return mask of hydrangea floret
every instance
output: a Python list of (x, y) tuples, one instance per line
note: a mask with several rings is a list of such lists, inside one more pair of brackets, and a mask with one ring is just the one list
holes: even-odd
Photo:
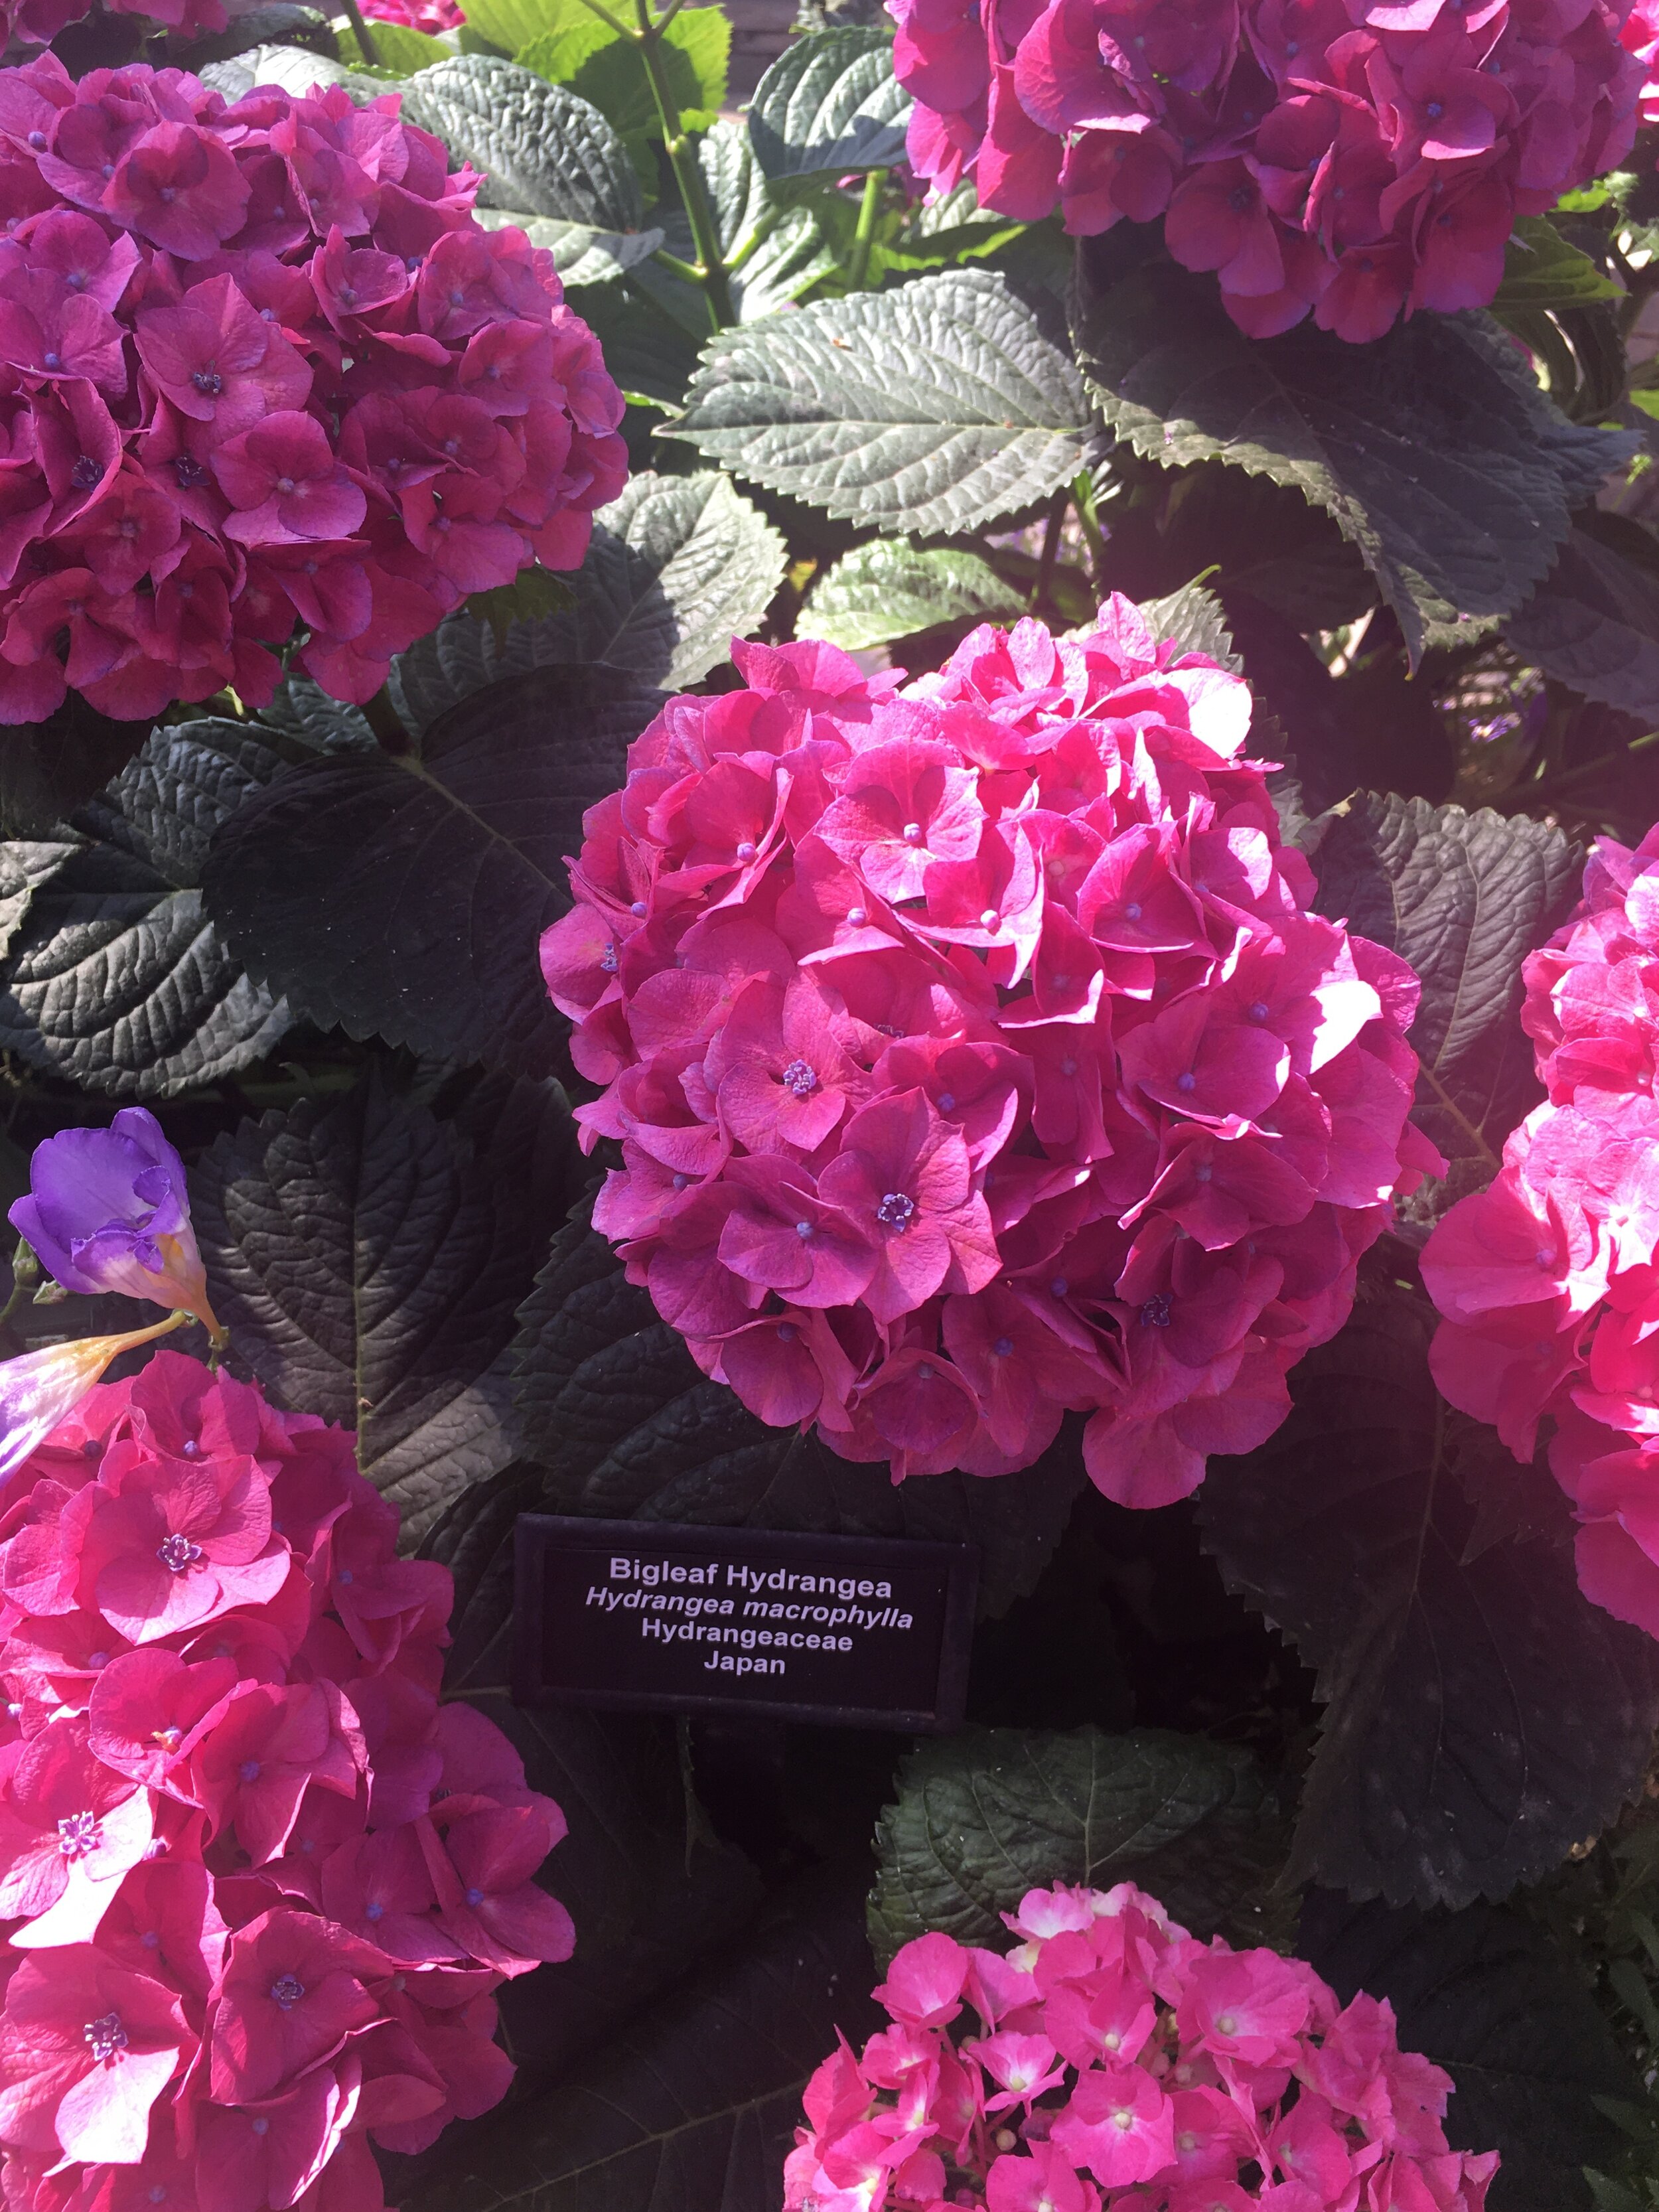
[(411, 2152), (501, 2099), (514, 2069), (494, 2040), (496, 1985), (572, 1948), (568, 1915), (532, 1878), (564, 1828), (557, 1807), (526, 1788), (520, 1761), (495, 1725), (467, 1705), (437, 1701), (453, 1586), (445, 1568), (397, 1558), (398, 1515), (356, 1470), (350, 1436), (312, 1416), (277, 1412), (252, 1388), (167, 1349), (132, 1380), (94, 1386), (0, 1488), (0, 2135), (8, 2206), (52, 2212), (167, 2201), (207, 2212), (256, 2212), (268, 2205), (377, 2212), (383, 2201), (372, 2144)]
[(1449, 1209), (1423, 1252), (1423, 1277), (1443, 1316), (1431, 1353), (1438, 1388), (1453, 1405), (1492, 1425), (1519, 1458), (1534, 1455), (1542, 1424), (1553, 1424), (1548, 1464), (1576, 1509), (1577, 1575), (1587, 1596), (1659, 1637), (1659, 827), (1633, 852), (1607, 837), (1597, 841), (1584, 873), (1583, 906), (1547, 945), (1528, 958), (1523, 1021), (1547, 1097), (1509, 1137), (1497, 1179)]
[(1481, 2212), (1498, 2155), (1451, 2151), (1442, 2125), (1452, 2081), (1425, 2057), (1400, 2051), (1392, 2007), (1361, 1993), (1345, 2007), (1310, 1966), (1265, 1948), (1243, 1951), (1190, 1936), (1153, 1899), (1127, 1882), (1105, 1893), (1059, 1885), (1030, 1892), (1006, 1922), (1018, 1942), (1005, 1953), (932, 1932), (903, 1946), (875, 1994), (891, 2021), (856, 2053), (844, 2040), (811, 2077), (786, 2176), (786, 2212)]
[(956, 1468), (990, 1476), (1030, 1465), (1054, 1439), (1066, 1407), (1089, 1413), (1084, 1449), (1096, 1484), (1124, 1503), (1158, 1505), (1195, 1487), (1209, 1452), (1249, 1449), (1288, 1411), (1285, 1373), (1349, 1312), (1358, 1258), (1381, 1231), (1394, 1189), (1437, 1158), (1406, 1123), (1417, 1064), (1404, 1040), (1417, 987), (1403, 962), (1310, 911), (1315, 884), (1302, 854), (1284, 845), (1261, 764), (1243, 757), (1251, 696), (1241, 678), (1152, 632), (1138, 609), (1114, 598), (1090, 634), (1058, 641), (1037, 621), (975, 630), (940, 672), (902, 689), (826, 645), (733, 646), (742, 690), (672, 701), (632, 748), (626, 787), (588, 811), (572, 908), (543, 939), (543, 968), (554, 1001), (573, 1018), (575, 1064), (605, 1094), (579, 1111), (585, 1142), (622, 1145), (592, 1214), (702, 1366), (769, 1423), (811, 1425), (844, 1457), (890, 1462), (896, 1479)]
[(1226, 311), (1251, 336), (1279, 334), (1308, 316), (1352, 342), (1377, 337), (1404, 312), (1479, 307), (1494, 296), (1517, 216), (1544, 214), (1563, 192), (1617, 165), (1632, 145), (1643, 64), (1620, 44), (1628, 0), (1202, 0), (1163, 7), (1095, 0), (888, 0), (897, 22), (896, 73), (916, 102), (908, 142), (912, 166), (945, 192), (971, 174), (982, 205), (1024, 221), (1060, 209), (1067, 231), (1082, 236), (1163, 217), (1168, 251), (1188, 269), (1217, 272)]
[(507, 584), (533, 559), (553, 569), (579, 564), (592, 514), (623, 482), (623, 403), (591, 331), (565, 303), (550, 256), (514, 228), (483, 229), (471, 213), (477, 177), (449, 173), (441, 143), (400, 120), (396, 93), (358, 107), (337, 86), (302, 98), (261, 87), (234, 104), (184, 71), (135, 66), (72, 78), (49, 53), (0, 80), (0, 722), (39, 721), (74, 690), (106, 714), (136, 720), (232, 686), (247, 705), (268, 703), (283, 672), (276, 653), (302, 632), (300, 663), (332, 696), (362, 702), (380, 687), (390, 661), (471, 592)]

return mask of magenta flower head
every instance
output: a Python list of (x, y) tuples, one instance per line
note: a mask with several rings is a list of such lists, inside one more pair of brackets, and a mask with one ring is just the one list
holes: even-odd
[(80, 1295), (120, 1293), (191, 1313), (216, 1337), (221, 1332), (207, 1297), (204, 1270), (190, 1221), (186, 1179), (182, 1162), (152, 1115), (140, 1107), (119, 1111), (108, 1129), (79, 1128), (63, 1132), (36, 1147), (31, 1164), (31, 1193), (11, 1206), (9, 1218), (57, 1283)]
[(1174, 1923), (1157, 1900), (1127, 1882), (1106, 1892), (1061, 1886), (1030, 1891), (1005, 1921), (1018, 1943), (1005, 1953), (928, 1932), (903, 1946), (873, 1994), (891, 2021), (857, 2053), (843, 2039), (805, 2087), (804, 2118), (785, 2169), (785, 2212), (855, 2204), (870, 2212), (945, 2203), (973, 2212), (1343, 2212), (1353, 2205), (1482, 2212), (1498, 2154), (1450, 2150), (1442, 2124), (1453, 2082), (1425, 2057), (1399, 2049), (1392, 2008), (1362, 1992), (1346, 2005), (1310, 1966), (1262, 1948), (1237, 1952), (1218, 1936), (1206, 1945)]
[(1392, 1194), (1436, 1158), (1407, 1124), (1416, 1062), (1405, 1040), (1417, 986), (1402, 961), (1310, 910), (1315, 884), (1303, 854), (1283, 844), (1262, 765), (1244, 757), (1252, 702), (1243, 680), (1153, 631), (1121, 597), (1086, 635), (1055, 640), (1040, 622), (974, 631), (943, 669), (901, 690), (825, 646), (733, 647), (744, 690), (672, 702), (632, 749), (627, 788), (588, 812), (572, 909), (542, 940), (549, 992), (574, 1023), (574, 1063), (605, 1094), (578, 1113), (586, 1137), (622, 1146), (592, 1216), (705, 1370), (775, 1425), (812, 1423), (842, 1457), (890, 1463), (897, 1480), (955, 1469), (990, 1477), (1026, 1468), (1052, 1443), (1066, 1407), (1089, 1415), (1083, 1449), (1096, 1485), (1118, 1502), (1152, 1507), (1192, 1491), (1209, 1455), (1252, 1449), (1285, 1418), (1286, 1370), (1346, 1317), (1359, 1255), (1383, 1229)]

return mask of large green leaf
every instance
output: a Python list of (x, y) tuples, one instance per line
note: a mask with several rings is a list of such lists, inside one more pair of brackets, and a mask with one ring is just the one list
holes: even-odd
[(1641, 1790), (1659, 1707), (1659, 1652), (1650, 1639), (1595, 1607), (1577, 1587), (1566, 1502), (1544, 1535), (1475, 1543), (1475, 1513), (1459, 1480), (1457, 1443), (1426, 1366), (1432, 1316), (1420, 1297), (1377, 1281), (1339, 1337), (1309, 1353), (1291, 1376), (1293, 1413), (1271, 1441), (1242, 1459), (1212, 1459), (1198, 1506), (1200, 1527), (1228, 1587), (1267, 1616), (1315, 1670), (1325, 1711), (1321, 1741), (1304, 1787), (1290, 1873), (1362, 1897), (1457, 1908), (1539, 1879)]
[(1016, 619), (1024, 610), (1024, 601), (980, 556), (956, 548), (918, 550), (901, 540), (876, 539), (853, 550), (817, 581), (797, 623), (797, 634), (855, 651), (957, 622)]
[(42, 847), (20, 847), (8, 875), (35, 873), (33, 899), (18, 916), (0, 985), (0, 1044), (28, 1063), (90, 1090), (121, 1098), (161, 1098), (242, 1070), (272, 1048), (291, 1023), (288, 1005), (250, 975), (204, 909), (200, 885), (210, 835), (283, 767), (283, 739), (250, 726), (202, 720), (155, 731), (137, 758), (70, 819), (82, 841), (42, 875)]
[(890, 531), (946, 533), (975, 528), (1042, 498), (1078, 471), (1087, 437), (1087, 411), (1077, 373), (1054, 329), (997, 274), (957, 270), (887, 290), (817, 303), (758, 327), (723, 332), (710, 343), (690, 390), (686, 414), (672, 432), (740, 475), (841, 516)]
[(404, 116), (440, 137), (458, 161), (464, 159), (488, 174), (478, 197), (483, 206), (570, 221), (614, 232), (635, 232), (643, 225), (643, 205), (638, 177), (618, 135), (599, 110), (568, 91), (513, 63), (486, 56), (462, 55), (419, 72), (404, 88)]
[(603, 660), (672, 690), (692, 684), (727, 657), (732, 637), (749, 635), (757, 626), (782, 579), (786, 549), (781, 538), (720, 472), (664, 477), (647, 471), (634, 477), (617, 500), (595, 514), (592, 540), (582, 567), (574, 578), (575, 605), (544, 625), (544, 646), (573, 660)]
[(1540, 391), (1507, 337), (1478, 317), (1419, 315), (1362, 348), (1307, 325), (1265, 343), (1245, 338), (1224, 312), (1212, 281), (1160, 260), (1126, 265), (1135, 247), (1113, 240), (1087, 242), (1079, 261), (1074, 328), (1085, 378), (1110, 427), (1138, 453), (1170, 468), (1214, 458), (1292, 486), (1328, 513), (1360, 550), (1399, 618), (1414, 660), (1431, 625), (1511, 614), (1547, 573), (1568, 530), (1570, 514), (1628, 453), (1626, 437), (1569, 422)]
[(889, 167), (902, 160), (912, 102), (895, 76), (891, 32), (871, 26), (817, 32), (794, 40), (762, 77), (747, 116), (750, 137), (761, 167), (769, 177), (783, 178)]
[(200, 72), (203, 82), (235, 102), (257, 86), (275, 86), (294, 96), (302, 96), (319, 88), (342, 86), (355, 102), (362, 106), (396, 88), (387, 79), (374, 76), (305, 48), (278, 44), (258, 46), (228, 59), (206, 64)]
[(1584, 696), (1644, 717), (1649, 728), (1659, 727), (1659, 544), (1651, 541), (1655, 565), (1643, 566), (1583, 526), (1571, 531), (1550, 574), (1507, 624), (1507, 637), (1516, 653)]
[(805, 2082), (835, 2046), (838, 2029), (859, 2044), (879, 2022), (868, 1993), (872, 1972), (855, 1893), (840, 1886), (779, 1901), (748, 1948), (730, 1947), (720, 1962), (652, 2007), (624, 2036), (595, 2053), (556, 2091), (465, 2132), (418, 2193), (402, 2192), (404, 2212), (775, 2212), (783, 2197), (782, 2164), (800, 2120)]
[(869, 1905), (872, 1944), (884, 1959), (919, 1934), (939, 1929), (964, 1943), (998, 1946), (1006, 1940), (1002, 1920), (1028, 1890), (1060, 1881), (1103, 1888), (1133, 1879), (1154, 1892), (1179, 1921), (1206, 1936), (1226, 1921), (1283, 1858), (1285, 1827), (1254, 1757), (1243, 1748), (1154, 1729), (1112, 1736), (1088, 1727), (1064, 1733), (977, 1730), (922, 1744), (899, 1768), (897, 1800), (882, 1814), (877, 1840), (878, 1877)]
[[(583, 811), (623, 781), (626, 747), (654, 713), (659, 696), (626, 672), (599, 665), (531, 666), (447, 708), (406, 757), (353, 754), (297, 767), (242, 808), (216, 837), (204, 880), (209, 908), (231, 943), (321, 1027), (338, 1025), (357, 1037), (375, 1034), (452, 1063), (478, 1061), (528, 1074), (545, 1074), (559, 1062), (562, 1026), (548, 1003), (536, 956), (538, 933), (570, 903), (564, 856), (578, 849)], [(474, 623), (467, 635), (495, 651), (489, 626)]]
[(1389, 1910), (1376, 1901), (1357, 1905), (1328, 1891), (1314, 1891), (1304, 1905), (1298, 1948), (1348, 2003), (1360, 1990), (1393, 2002), (1401, 2048), (1420, 2052), (1450, 2072), (1456, 2087), (1444, 2122), (1449, 2140), (1457, 2148), (1499, 2148), (1503, 2165), (1488, 2197), (1491, 2212), (1578, 2212), (1592, 2202), (1583, 2168), (1611, 2162), (1621, 2147), (1620, 2131), (1600, 2107), (1602, 2098), (1634, 2102), (1641, 2093), (1575, 1962), (1564, 1955), (1544, 1929), (1514, 1911), (1480, 1904), (1454, 1915)]
[(1332, 809), (1304, 835), (1319, 880), (1318, 909), (1404, 957), (1420, 978), (1423, 996), (1408, 1037), (1420, 1060), (1416, 1118), (1453, 1165), (1450, 1178), (1407, 1202), (1407, 1220), (1425, 1235), (1440, 1206), (1491, 1180), (1504, 1137), (1538, 1094), (1533, 1077), (1531, 1046), (1518, 1023), (1523, 959), (1555, 927), (1577, 892), (1579, 854), (1559, 827), (1515, 817), (1361, 791)]
[(511, 227), (522, 229), (532, 245), (546, 248), (552, 254), (557, 272), (567, 288), (614, 283), (662, 246), (664, 232), (652, 228), (629, 233), (596, 228), (590, 225), (523, 213), (519, 210), (477, 208), (474, 213), (480, 226), (489, 230)]
[(570, 302), (589, 324), (602, 346), (606, 368), (629, 402), (675, 411), (682, 404), (696, 365), (708, 318), (705, 311), (701, 331), (695, 335), (656, 299), (640, 296), (631, 287), (605, 285), (574, 296)]
[(514, 1352), (518, 1419), (525, 1451), (546, 1468), (548, 1510), (599, 1516), (975, 1542), (981, 1547), (980, 1608), (995, 1615), (1033, 1588), (1062, 1533), (1082, 1479), (1077, 1452), (1064, 1443), (1014, 1482), (988, 1482), (954, 1474), (894, 1486), (884, 1467), (844, 1462), (811, 1437), (765, 1426), (729, 1390), (702, 1376), (678, 1333), (659, 1319), (646, 1293), (627, 1283), (621, 1261), (579, 1212), (559, 1237), (522, 1314)]
[(405, 1538), (415, 1541), (464, 1488), (501, 1470), (515, 1457), (505, 1351), (550, 1230), (568, 1206), (574, 1168), (573, 1123), (557, 1085), (487, 1079), (447, 1122), (370, 1083), (342, 1098), (309, 1098), (219, 1139), (192, 1170), (193, 1212), (216, 1307), (238, 1353), (282, 1401), (356, 1429), (359, 1467), (404, 1512)]

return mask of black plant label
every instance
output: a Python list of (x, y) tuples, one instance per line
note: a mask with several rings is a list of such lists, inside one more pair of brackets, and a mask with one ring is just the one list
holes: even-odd
[(520, 1704), (559, 1703), (689, 1714), (737, 1712), (829, 1725), (876, 1726), (910, 1732), (946, 1731), (962, 1722), (979, 1565), (976, 1546), (524, 1515), (517, 1521), (514, 1694)]

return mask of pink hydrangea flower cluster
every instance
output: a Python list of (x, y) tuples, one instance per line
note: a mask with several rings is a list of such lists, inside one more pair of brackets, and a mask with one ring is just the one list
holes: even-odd
[(1639, 115), (1644, 125), (1659, 124), (1659, 0), (1635, 0), (1623, 29), (1622, 42), (1641, 65), (1643, 78), (1639, 97)]
[(1126, 1883), (1105, 1893), (1062, 1886), (1030, 1891), (1006, 1923), (1020, 1942), (1006, 1954), (931, 1933), (904, 1946), (876, 1993), (892, 2021), (856, 2054), (845, 2042), (812, 2075), (786, 2175), (787, 2212), (1480, 2212), (1498, 2156), (1451, 2152), (1441, 2125), (1452, 2081), (1426, 2058), (1399, 2050), (1392, 2007), (1361, 1993), (1345, 2008), (1311, 1967), (1264, 1948), (1241, 1952), (1193, 1938), (1151, 1897)]
[(1126, 0), (888, 0), (897, 22), (896, 73), (918, 102), (909, 131), (910, 161), (943, 192), (971, 173), (983, 205), (1030, 221), (1060, 208), (1067, 231), (1084, 236), (1164, 216), (1167, 248), (1187, 268), (1218, 272), (1226, 311), (1251, 336), (1273, 336), (1314, 313), (1320, 325), (1357, 343), (1381, 336), (1403, 311), (1477, 307), (1493, 297), (1516, 216), (1543, 214), (1565, 191), (1617, 164), (1632, 143), (1642, 67), (1620, 44), (1628, 0), (1207, 0), (1161, 6)]
[(1028, 1466), (1054, 1437), (1065, 1407), (1091, 1412), (1084, 1443), (1092, 1479), (1116, 1499), (1159, 1505), (1197, 1486), (1208, 1453), (1249, 1449), (1288, 1411), (1285, 1372), (1348, 1314), (1358, 1255), (1376, 1237), (1401, 1175), (1436, 1158), (1406, 1126), (1417, 1063), (1404, 1039), (1418, 988), (1404, 963), (1309, 911), (1315, 885), (1302, 854), (1284, 846), (1261, 765), (1243, 758), (1251, 697), (1243, 680), (1154, 635), (1133, 605), (1114, 598), (1089, 635), (1059, 641), (1036, 620), (972, 632), (941, 672), (900, 690), (828, 646), (733, 646), (744, 689), (672, 701), (632, 749), (626, 787), (588, 812), (572, 909), (543, 939), (543, 968), (554, 1001), (574, 1019), (574, 1058), (605, 1096), (579, 1112), (585, 1138), (623, 1146), (592, 1214), (702, 1365), (772, 1424), (812, 1423), (843, 1456), (891, 1462), (896, 1480), (958, 1468), (988, 1476)]
[(433, 35), (460, 27), (465, 20), (464, 12), (455, 0), (367, 0), (362, 12), (369, 18), (395, 23)]
[(359, 108), (337, 87), (301, 98), (261, 88), (234, 105), (179, 70), (95, 70), (76, 83), (50, 54), (0, 76), (0, 721), (38, 721), (75, 690), (114, 717), (137, 720), (232, 685), (248, 704), (268, 702), (283, 672), (274, 652), (304, 627), (303, 666), (333, 696), (362, 702), (379, 688), (389, 662), (472, 592), (510, 582), (532, 557), (560, 568), (580, 562), (595, 507), (614, 495), (626, 475), (620, 398), (589, 328), (566, 307), (550, 257), (515, 230), (484, 231), (471, 215), (475, 175), (448, 175), (442, 144), (399, 120), (395, 94)]
[(1632, 852), (1607, 837), (1597, 842), (1584, 874), (1584, 903), (1566, 927), (1528, 961), (1522, 1018), (1548, 1097), (1509, 1137), (1497, 1180), (1449, 1210), (1423, 1252), (1423, 1278), (1443, 1316), (1431, 1354), (1437, 1383), (1450, 1403), (1493, 1425), (1518, 1458), (1530, 1459), (1543, 1421), (1554, 1423), (1548, 1463), (1576, 1508), (1577, 1575), (1587, 1596), (1659, 1637), (1659, 826)]
[(91, 2212), (165, 2204), (183, 2212), (379, 2212), (382, 2199), (372, 2143), (410, 2152), (501, 2099), (514, 2069), (493, 2039), (497, 1984), (571, 1950), (569, 1917), (532, 1879), (564, 1826), (556, 1806), (526, 1789), (520, 1762), (495, 1726), (465, 1705), (437, 1702), (453, 1587), (446, 1569), (396, 1557), (397, 1515), (355, 1470), (350, 1437), (313, 1417), (277, 1413), (252, 1388), (164, 1351), (133, 1381), (96, 1387), (0, 1488), (0, 2138), (8, 2212)]

